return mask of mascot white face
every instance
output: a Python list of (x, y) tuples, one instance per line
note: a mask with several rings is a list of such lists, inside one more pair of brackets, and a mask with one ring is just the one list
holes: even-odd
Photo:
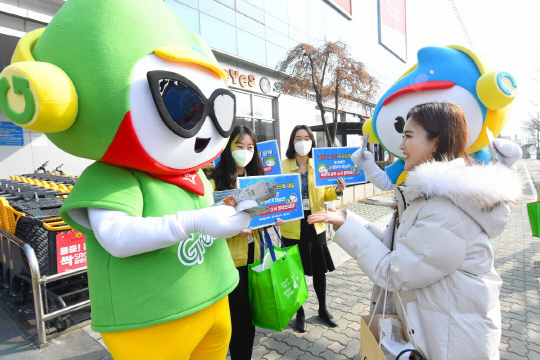
[(399, 149), (399, 145), (403, 138), (403, 127), (407, 119), (405, 118), (410, 109), (419, 104), (437, 101), (447, 101), (459, 105), (463, 110), (466, 116), (469, 135), (467, 147), (469, 147), (479, 135), (483, 124), (483, 118), (481, 109), (476, 100), (468, 90), (458, 86), (454, 86), (449, 89), (422, 91), (412, 92), (393, 98), (382, 107), (378, 115), (378, 120), (376, 124), (381, 143), (385, 144), (390, 152), (402, 156), (402, 152)]
[(289, 199), (291, 203), (295, 203), (299, 200), (298, 199), (295, 194), (291, 194)]
[(510, 105), (517, 93), (517, 85), (514, 78), (507, 72), (489, 71), (487, 63), (470, 50), (457, 46), (448, 47), (428, 47), (420, 49), (418, 53), (418, 62), (389, 88), (376, 105), (372, 119), (368, 120), (363, 126), (363, 134), (370, 133), (369, 143), (378, 143), (396, 157), (404, 157), (399, 147), (403, 137), (403, 127), (410, 109), (417, 105), (432, 102), (449, 102), (460, 106), (466, 115), (468, 135), (467, 153), (472, 154), (486, 147), (489, 142), (485, 129), (489, 128), (495, 137), (499, 135), (508, 118)]
[[(131, 80), (130, 101), (133, 126), (141, 145), (148, 154), (159, 163), (174, 169), (185, 169), (192, 168), (209, 161), (217, 155), (226, 144), (227, 138), (220, 135), (213, 120), (209, 114), (202, 118), (200, 116), (207, 112), (204, 98), (210, 99), (217, 89), (224, 89), (224, 82), (202, 66), (163, 59), (152, 53), (142, 59), (136, 64)], [(214, 98), (213, 105), (216, 119), (222, 128), (227, 130), (232, 127), (234, 118), (234, 99), (223, 94)], [(165, 122), (155, 105), (151, 92), (152, 83), (149, 85), (148, 73), (154, 71), (166, 74), (155, 86), (160, 86), (159, 93), (163, 100), (164, 107), (171, 116), (175, 123), (171, 124)], [(180, 136), (170, 128), (177, 126), (180, 131), (193, 129), (202, 122), (202, 126), (194, 136), (186, 138)], [(182, 102), (174, 102), (176, 96), (182, 95)]]

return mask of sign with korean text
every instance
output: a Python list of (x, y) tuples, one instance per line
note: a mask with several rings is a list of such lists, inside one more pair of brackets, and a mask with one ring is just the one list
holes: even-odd
[(0, 122), (0, 145), (13, 146), (24, 146), (23, 133), (22, 128), (18, 126), (11, 122)]
[(357, 147), (342, 147), (338, 148), (313, 148), (313, 154), (315, 170), (315, 187), (336, 186), (338, 178), (343, 178), (343, 179), (347, 185), (362, 183), (366, 183), (366, 178), (362, 170), (359, 175), (354, 175), (355, 165), (351, 159), (351, 155), (360, 148)]
[[(257, 147), (262, 163), (265, 175), (273, 175), (282, 174), (281, 164), (276, 140), (272, 140), (268, 141), (262, 142), (257, 143)], [(220, 160), (221, 156), (214, 161), (214, 167), (216, 167)]]
[(257, 144), (258, 151), (261, 158), (264, 171), (266, 175), (273, 175), (282, 174), (281, 164), (279, 156), (278, 148), (276, 140), (271, 140), (269, 141), (261, 142)]
[(267, 181), (274, 180), (277, 185), (277, 191), (274, 197), (260, 203), (259, 205), (272, 209), (271, 211), (263, 213), (251, 219), (249, 227), (258, 228), (273, 225), (276, 221), (279, 218), (286, 222), (303, 218), (302, 200), (301, 193), (301, 182), (299, 174), (284, 174), (282, 175), (274, 175), (247, 177), (242, 177), (238, 178), (238, 188), (244, 188), (254, 184), (262, 180)]
[(70, 230), (65, 232), (61, 232), (56, 235), (57, 266), (57, 274), (87, 266), (85, 237), (82, 233), (75, 230)]

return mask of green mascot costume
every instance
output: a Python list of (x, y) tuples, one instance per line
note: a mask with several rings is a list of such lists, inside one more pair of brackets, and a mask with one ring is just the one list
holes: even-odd
[[(68, 153), (97, 161), (83, 172), (61, 210), (61, 216), (68, 224), (86, 234), (89, 285), (92, 308), (92, 329), (100, 332), (114, 359), (225, 359), (231, 330), (227, 296), (237, 285), (238, 275), (224, 239), (236, 235), (249, 224), (249, 215), (229, 206), (213, 206), (212, 189), (200, 169), (220, 155), (234, 126), (235, 116), (235, 97), (226, 87), (224, 71), (220, 68), (210, 49), (199, 36), (188, 32), (174, 13), (161, 0), (68, 0), (46, 28), (30, 32), (20, 40), (10, 65), (0, 73), (0, 107), (9, 119), (24, 128), (45, 133), (52, 142)], [(238, 206), (244, 208), (253, 205), (244, 203)]]

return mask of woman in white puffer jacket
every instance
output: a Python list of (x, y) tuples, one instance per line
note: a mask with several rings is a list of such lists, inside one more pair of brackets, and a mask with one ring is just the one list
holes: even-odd
[[(387, 291), (400, 294), (418, 348), (431, 360), (464, 360), (499, 359), (499, 346), (501, 334), (501, 321), (499, 295), (502, 281), (494, 269), (493, 255), (489, 239), (501, 234), (509, 220), (511, 204), (518, 200), (522, 187), (518, 174), (502, 165), (477, 165), (467, 158), (465, 151), (467, 140), (466, 119), (459, 106), (447, 103), (430, 103), (417, 106), (410, 110), (404, 130), (404, 139), (400, 149), (404, 152), (405, 168), (408, 173), (404, 185), (394, 187), (398, 207), (397, 213), (384, 234), (373, 227), (364, 219), (349, 211), (312, 214), (307, 222), (330, 222), (338, 229), (333, 240), (356, 259), (359, 265), (376, 286), (385, 288), (389, 274)], [(404, 318), (397, 298), (394, 293), (394, 312)]]

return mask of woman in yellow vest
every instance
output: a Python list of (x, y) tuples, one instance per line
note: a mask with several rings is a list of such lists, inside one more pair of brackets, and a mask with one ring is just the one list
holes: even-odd
[[(316, 147), (315, 139), (309, 127), (305, 125), (298, 125), (292, 131), (286, 155), (287, 159), (282, 161), (283, 173), (299, 173), (301, 177), (304, 215), (303, 219), (285, 223), (281, 228), (283, 239), (285, 246), (298, 245), (301, 257), (305, 275), (313, 276), (313, 284), (319, 304), (319, 317), (332, 327), (336, 327), (337, 323), (327, 309), (326, 304), (326, 273), (335, 269), (326, 241), (325, 225), (321, 223), (309, 225), (306, 218), (312, 213), (324, 211), (324, 202), (336, 200), (341, 196), (346, 185), (343, 180), (339, 178), (337, 187), (315, 188), (314, 164), (312, 157), (312, 148)], [(306, 332), (306, 327), (304, 310), (301, 306), (296, 315), (297, 325), (297, 331)]]
[[(252, 324), (251, 309), (249, 300), (248, 265), (260, 260), (260, 236), (258, 231), (250, 228), (233, 237), (226, 240), (240, 278), (238, 286), (229, 295), (229, 303), (232, 326), (232, 333), (229, 348), (231, 360), (250, 360), (252, 355), (253, 343), (255, 335), (255, 328)], [(215, 191), (229, 190), (237, 188), (237, 176), (258, 176), (265, 175), (262, 164), (262, 160), (258, 154), (256, 134), (250, 128), (243, 126), (236, 126), (231, 134), (228, 142), (221, 155), (221, 159), (210, 176), (210, 181)], [(283, 224), (282, 220), (278, 219), (275, 225), (279, 226)]]

